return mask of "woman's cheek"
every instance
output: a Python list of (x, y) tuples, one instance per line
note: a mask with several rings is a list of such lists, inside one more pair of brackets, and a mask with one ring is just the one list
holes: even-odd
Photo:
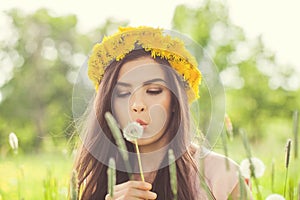
[(167, 122), (167, 117), (168, 115), (167, 110), (161, 105), (157, 104), (150, 107), (150, 116), (152, 124), (152, 130), (156, 133), (160, 132), (164, 127)]
[(116, 119), (121, 127), (122, 128), (124, 128), (129, 121), (130, 121), (129, 119), (129, 115), (128, 108), (123, 104), (127, 102), (117, 101), (115, 101), (113, 108), (113, 114), (116, 118)]

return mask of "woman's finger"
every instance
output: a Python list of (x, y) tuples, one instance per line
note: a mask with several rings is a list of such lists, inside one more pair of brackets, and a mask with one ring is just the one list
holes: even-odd
[(105, 200), (113, 200), (110, 196), (110, 194), (108, 194), (105, 196)]
[(115, 186), (114, 189), (115, 192), (117, 192), (121, 190), (124, 190), (126, 188), (134, 188), (142, 190), (151, 190), (152, 186), (151, 184), (146, 182), (140, 181), (129, 181), (125, 182)]
[(155, 199), (157, 198), (157, 194), (153, 192), (147, 190), (143, 190), (135, 188), (130, 187), (128, 188), (124, 188), (124, 190), (120, 190), (117, 192), (115, 192), (114, 197), (116, 197), (116, 200), (120, 198), (117, 197), (123, 197), (119, 199), (132, 199), (130, 198), (137, 199)]

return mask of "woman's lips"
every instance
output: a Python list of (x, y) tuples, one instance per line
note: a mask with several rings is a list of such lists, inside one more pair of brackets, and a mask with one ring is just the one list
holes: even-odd
[(141, 119), (137, 119), (136, 122), (140, 124), (143, 128), (146, 128), (148, 124), (142, 120)]

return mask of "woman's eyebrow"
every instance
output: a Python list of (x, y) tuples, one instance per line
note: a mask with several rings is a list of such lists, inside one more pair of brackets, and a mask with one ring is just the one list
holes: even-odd
[[(158, 82), (162, 82), (166, 84), (167, 84), (166, 81), (160, 78), (156, 78), (154, 79), (148, 80), (144, 82), (143, 81), (143, 85), (148, 85), (152, 83)], [(133, 86), (129, 83), (123, 82), (117, 82), (117, 85), (120, 86), (128, 87), (132, 87)]]
[(157, 82), (162, 82), (166, 84), (167, 84), (166, 81), (160, 78), (154, 78), (156, 79), (152, 79), (144, 82), (143, 85), (146, 85)]
[(131, 87), (131, 84), (123, 82), (117, 82), (116, 85), (118, 86)]

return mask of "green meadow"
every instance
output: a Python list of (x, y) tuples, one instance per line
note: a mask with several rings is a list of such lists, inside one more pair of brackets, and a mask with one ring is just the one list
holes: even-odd
[(53, 152), (51, 153), (34, 154), (16, 155), (15, 154), (0, 158), (0, 175), (1, 179), (0, 184), (0, 195), (2, 200), (25, 199), (31, 200), (52, 199), (67, 199), (68, 188), (73, 160), (70, 156), (65, 154), (62, 152)]
[[(0, 184), (0, 189), (1, 200), (21, 199), (36, 200), (54, 200), (67, 199), (68, 189), (70, 181), (74, 156), (64, 151), (55, 151), (57, 152), (34, 154), (20, 154), (16, 155), (12, 153), (0, 158), (0, 175), (1, 179)], [(283, 195), (286, 181), (286, 199), (297, 199), (299, 194), (300, 172), (299, 174), (300, 159), (295, 159), (292, 145), (290, 159), (288, 168), (287, 181), (286, 180), (286, 141), (279, 142), (278, 136), (276, 140), (269, 139), (255, 144), (250, 144), (252, 156), (260, 159), (265, 164), (265, 170), (263, 176), (256, 179), (251, 178), (251, 183), (252, 193), (255, 198), (259, 200), (257, 187), (263, 200), (269, 195), (275, 193)], [(247, 158), (245, 149), (242, 143), (241, 138), (237, 136), (231, 141), (227, 140), (228, 156), (239, 164), (242, 160)], [(219, 141), (214, 150), (224, 155), (223, 146)]]

